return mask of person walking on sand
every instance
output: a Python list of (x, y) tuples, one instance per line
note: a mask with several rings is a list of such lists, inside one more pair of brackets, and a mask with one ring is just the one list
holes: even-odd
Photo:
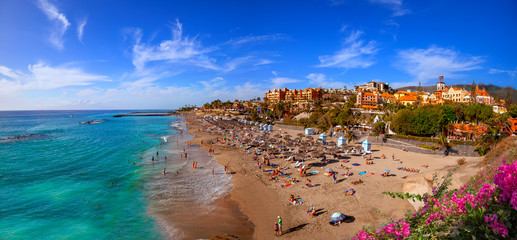
[(216, 175), (214, 174), (215, 172), (214, 171), (214, 167), (212, 167), (212, 175)]
[(278, 225), (279, 229), (278, 234), (279, 236), (282, 235), (282, 222), (283, 222), (281, 217), (279, 215), (278, 217)]
[(337, 177), (336, 174), (337, 176), (336, 172), (333, 172), (333, 182), (335, 185), (337, 181)]
[(279, 236), (278, 235), (280, 234), (278, 234), (279, 228), (279, 226), (277, 222), (274, 223), (274, 227), (275, 235)]

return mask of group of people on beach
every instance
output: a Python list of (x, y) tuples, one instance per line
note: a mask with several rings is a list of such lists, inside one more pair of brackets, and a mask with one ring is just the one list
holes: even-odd
[(281, 236), (283, 234), (282, 229), (283, 221), (281, 217), (279, 216), (278, 215), (277, 219), (279, 220), (275, 221), (274, 226), (275, 235), (277, 236)]
[(419, 169), (409, 168), (404, 167), (400, 167), (396, 169), (409, 172), (419, 173), (420, 171)]

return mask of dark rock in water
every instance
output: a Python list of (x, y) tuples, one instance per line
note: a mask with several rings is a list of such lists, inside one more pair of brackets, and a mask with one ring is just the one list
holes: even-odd
[(48, 137), (48, 135), (40, 134), (24, 134), (20, 135), (12, 136), (4, 138), (0, 138), (0, 143), (6, 143), (22, 141), (34, 140), (43, 139)]
[(78, 123), (81, 125), (85, 125), (98, 124), (106, 121), (106, 119), (101, 119), (97, 120), (92, 120)]

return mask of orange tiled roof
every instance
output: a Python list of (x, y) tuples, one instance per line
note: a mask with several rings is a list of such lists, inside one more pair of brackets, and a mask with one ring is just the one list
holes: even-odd
[(399, 98), (399, 101), (416, 101), (417, 99), (417, 97), (413, 95), (405, 95), (407, 96), (403, 96)]

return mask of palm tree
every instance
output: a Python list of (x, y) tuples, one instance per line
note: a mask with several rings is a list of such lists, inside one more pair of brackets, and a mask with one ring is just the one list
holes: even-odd
[(451, 147), (453, 147), (453, 144), (449, 142), (444, 134), (440, 134), (437, 139), (438, 139), (438, 143), (437, 146), (444, 150), (444, 155), (448, 155), (448, 153)]
[(489, 131), (484, 134), (483, 135), (481, 139), (479, 144), (476, 146), (479, 148), (475, 149), (481, 154), (479, 155), (484, 155), (490, 150), (494, 148), (505, 136), (505, 132), (501, 133), (500, 133), (498, 129), (494, 128), (490, 128)]
[(357, 140), (358, 138), (353, 131), (349, 130), (348, 130), (346, 134), (347, 141), (347, 145), (348, 144), (354, 140)]

